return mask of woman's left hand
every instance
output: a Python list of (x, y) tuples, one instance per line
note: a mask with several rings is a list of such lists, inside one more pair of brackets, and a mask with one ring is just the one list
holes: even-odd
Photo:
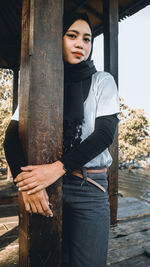
[(57, 161), (51, 164), (35, 165), (31, 165), (23, 167), (21, 167), (22, 172), (18, 175), (17, 176), (14, 181), (15, 181), (19, 191), (28, 191), (27, 195), (28, 194), (32, 194), (37, 192), (49, 186), (55, 182), (61, 177), (65, 174), (65, 170), (63, 168), (63, 164), (61, 161)]

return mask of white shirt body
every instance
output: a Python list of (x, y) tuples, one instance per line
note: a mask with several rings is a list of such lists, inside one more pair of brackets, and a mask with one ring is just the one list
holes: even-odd
[[(95, 119), (98, 117), (107, 115), (111, 115), (117, 113), (119, 114), (120, 110), (118, 92), (116, 84), (112, 75), (106, 72), (100, 71), (99, 71), (92, 75), (92, 78), (91, 85), (88, 96), (85, 101), (84, 104), (84, 122), (82, 125), (82, 134), (81, 138), (83, 142), (88, 136), (92, 134), (95, 128)], [(83, 166), (86, 167), (95, 167), (102, 166), (102, 167), (106, 166), (106, 167), (110, 166), (112, 162), (112, 158), (107, 148), (101, 153)], [(19, 105), (16, 110), (11, 119), (14, 120), (19, 120)]]
[[(99, 71), (92, 75), (92, 80), (91, 85), (88, 96), (85, 101), (84, 104), (84, 122), (82, 126), (82, 141), (92, 134), (95, 128), (95, 120), (97, 117), (119, 113), (120, 109), (119, 101), (118, 92), (116, 84), (112, 75), (106, 72), (100, 71)], [(91, 167), (106, 166), (106, 167), (110, 166), (112, 162), (112, 158), (107, 147), (104, 151), (87, 163), (83, 166), (88, 168)]]

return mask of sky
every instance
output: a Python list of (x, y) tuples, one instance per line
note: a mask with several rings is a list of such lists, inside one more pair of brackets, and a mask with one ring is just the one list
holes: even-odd
[[(140, 109), (144, 109), (146, 116), (150, 119), (150, 5), (135, 14), (119, 22), (119, 89), (120, 95), (124, 100), (125, 104), (132, 108)], [(94, 44), (93, 55), (92, 57), (96, 66), (97, 70), (103, 70), (103, 65), (104, 61), (103, 54), (103, 35), (101, 35), (95, 39)]]

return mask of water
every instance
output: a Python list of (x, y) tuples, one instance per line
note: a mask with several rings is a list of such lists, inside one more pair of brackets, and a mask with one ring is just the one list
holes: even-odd
[(124, 169), (126, 170), (119, 170), (119, 184), (118, 182), (119, 190), (118, 190), (123, 196), (124, 197), (133, 197), (139, 200), (146, 201), (144, 202), (150, 203), (150, 169), (134, 169), (131, 171)]

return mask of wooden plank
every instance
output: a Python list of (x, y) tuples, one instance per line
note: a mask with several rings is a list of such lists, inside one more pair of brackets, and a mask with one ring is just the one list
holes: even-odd
[(0, 203), (3, 204), (11, 204), (18, 203), (18, 196), (16, 196), (4, 197), (6, 196), (0, 198)]
[(1, 205), (0, 206), (0, 222), (1, 224), (1, 219), (5, 217), (6, 219), (6, 217), (17, 216), (19, 212), (19, 209), (17, 204), (15, 203), (16, 204)]
[(0, 251), (0, 267), (16, 267), (20, 266), (18, 264), (19, 259), (18, 258), (19, 252), (18, 254), (19, 250), (18, 244), (15, 244), (11, 243), (11, 244), (7, 246), (4, 250)]
[(149, 267), (150, 265), (150, 259), (142, 255), (138, 256), (137, 256), (127, 260), (119, 262), (120, 263), (111, 264), (108, 266), (117, 267), (134, 267), (132, 266), (137, 267)]
[[(122, 262), (126, 262), (128, 259), (132, 258), (132, 259), (140, 255), (144, 255), (144, 254), (148, 253), (148, 249), (150, 240), (150, 216), (145, 216), (138, 218), (120, 222), (116, 227), (112, 227), (110, 233), (109, 254), (108, 261), (109, 265), (112, 265), (118, 262), (120, 263)], [(122, 266), (124, 265), (119, 265)]]
[[(103, 0), (103, 15), (104, 21), (103, 19), (104, 31), (104, 70), (111, 73), (114, 77), (117, 84), (118, 84), (118, 1), (116, 0)], [(110, 149), (111, 154), (113, 158), (113, 162), (110, 169), (109, 176), (109, 196), (110, 200), (111, 218), (111, 224), (115, 224), (117, 220), (117, 207), (118, 185), (118, 134), (116, 131), (116, 136), (115, 136), (113, 144)]]
[(1, 224), (1, 221), (0, 224), (0, 235), (2, 235), (7, 232), (11, 230), (18, 225), (18, 221), (16, 222), (10, 222), (6, 224), (7, 223)]
[(118, 220), (127, 218), (131, 217), (136, 217), (143, 216), (145, 214), (150, 214), (150, 204), (144, 201), (139, 200), (135, 198), (123, 197), (119, 197), (118, 201), (119, 205), (118, 210)]
[(126, 248), (121, 248), (114, 250), (113, 251), (113, 252), (109, 254), (108, 259), (108, 265), (111, 263), (109, 262), (114, 263), (121, 262), (131, 258), (135, 257), (139, 255), (142, 255), (144, 253), (144, 249), (143, 245), (144, 245), (148, 246), (149, 244), (149, 240), (148, 242), (142, 243), (138, 245), (135, 245), (131, 247), (129, 246), (125, 249)]
[(110, 251), (116, 250), (118, 248), (125, 248), (125, 249), (129, 247), (129, 246), (131, 247), (136, 245), (140, 245), (141, 243), (150, 241), (150, 229), (148, 230), (139, 232), (125, 235), (126, 234), (121, 234), (120, 237), (116, 238), (112, 238), (114, 239), (111, 241)]
[(0, 266), (3, 267), (15, 267), (19, 266), (18, 252), (19, 248), (18, 239), (18, 216), (14, 216), (18, 213), (18, 206), (13, 204), (9, 205), (0, 205)]
[[(22, 30), (22, 41), (21, 60), (20, 83), (20, 135), (25, 153), (29, 164), (39, 164), (52, 162), (60, 158), (62, 146), (63, 96), (63, 79), (62, 56), (61, 58), (62, 50), (62, 0), (44, 0), (35, 1), (23, 0)], [(25, 211), (21, 196), (19, 196), (20, 214), (20, 229), (19, 233), (20, 255), (20, 267), (35, 266), (61, 266), (61, 214), (62, 210), (61, 197), (62, 193), (61, 186), (61, 180), (50, 187), (49, 192), (50, 201), (53, 205), (54, 209), (54, 217), (49, 219), (39, 215), (28, 216)]]
[(126, 220), (128, 221), (122, 221), (118, 223), (116, 227), (112, 227), (111, 229), (110, 238), (116, 238), (117, 236), (126, 235), (127, 235), (141, 231), (145, 231), (147, 228), (149, 231), (150, 227), (150, 215), (146, 216), (143, 216), (138, 218), (130, 219)]
[(4, 217), (0, 219), (0, 221), (2, 224), (6, 224), (12, 222), (18, 222), (18, 216), (11, 216), (9, 217)]
[(18, 226), (15, 227), (8, 231), (2, 234), (0, 238), (1, 242), (0, 243), (0, 250), (4, 249), (6, 247), (11, 243), (13, 242), (14, 244), (18, 244)]

